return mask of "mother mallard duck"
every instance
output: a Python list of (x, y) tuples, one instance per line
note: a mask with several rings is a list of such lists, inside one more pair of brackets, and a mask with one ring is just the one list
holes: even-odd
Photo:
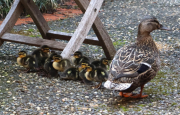
[[(161, 25), (157, 19), (153, 16), (146, 16), (140, 23), (138, 27), (138, 33), (137, 38), (135, 43), (124, 47), (118, 50), (115, 55), (114, 58), (111, 63), (110, 68), (108, 79), (105, 83), (104, 86), (109, 89), (118, 90), (120, 91), (119, 95), (123, 97), (141, 98), (145, 98), (149, 95), (142, 95), (142, 92), (145, 84), (155, 77), (158, 71), (160, 66), (159, 53), (158, 49), (150, 34), (153, 30), (158, 30), (156, 29), (163, 30), (168, 30), (168, 28)], [(134, 96), (131, 92), (137, 88), (137, 87), (141, 87), (141, 90), (139, 94), (135, 95)]]

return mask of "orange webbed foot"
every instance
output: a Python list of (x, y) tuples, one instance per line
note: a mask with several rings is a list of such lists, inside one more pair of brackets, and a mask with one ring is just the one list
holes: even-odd
[(125, 93), (121, 92), (118, 94), (122, 97), (129, 97), (133, 95), (132, 93)]
[(129, 97), (134, 98), (144, 98), (148, 97), (148, 95), (144, 95), (139, 94), (132, 96)]

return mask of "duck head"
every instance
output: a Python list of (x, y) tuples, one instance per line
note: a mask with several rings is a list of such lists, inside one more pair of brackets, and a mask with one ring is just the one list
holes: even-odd
[(159, 23), (159, 21), (155, 18), (157, 17), (151, 16), (146, 16), (140, 23), (138, 27), (138, 37), (147, 36), (149, 36), (152, 31), (155, 30), (159, 30), (157, 29), (162, 30), (170, 30), (170, 29), (166, 27)]

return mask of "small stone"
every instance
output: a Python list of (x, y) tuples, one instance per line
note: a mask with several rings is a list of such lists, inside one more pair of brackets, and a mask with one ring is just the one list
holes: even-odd
[(89, 96), (85, 96), (85, 98), (89, 98)]

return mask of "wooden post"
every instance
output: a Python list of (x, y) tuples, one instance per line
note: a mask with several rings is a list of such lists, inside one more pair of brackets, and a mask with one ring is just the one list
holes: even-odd
[[(41, 13), (38, 8), (33, 1), (34, 0), (15, 0), (8, 14), (3, 22), (0, 26), (0, 45), (2, 45), (4, 41), (8, 41), (26, 44), (31, 45), (40, 46), (44, 44), (50, 46), (50, 48), (54, 49), (63, 50), (62, 55), (65, 58), (69, 58), (71, 54), (78, 50), (83, 42), (87, 44), (102, 46), (106, 56), (108, 59), (112, 59), (116, 52), (111, 40), (108, 34), (99, 18), (97, 16), (99, 12), (101, 6), (103, 2), (103, 0), (91, 0), (90, 5), (88, 1), (89, 0), (75, 0), (78, 5), (81, 9), (85, 13), (78, 27), (75, 32), (72, 36), (68, 34), (63, 33), (50, 30), (50, 29), (46, 21)], [(8, 32), (12, 29), (21, 13), (23, 10), (24, 7), (29, 13), (36, 25), (41, 34), (44, 39), (35, 38), (7, 33)], [(88, 39), (90, 38), (86, 37), (92, 25), (95, 32), (98, 38)], [(50, 38), (55, 38), (59, 39), (70, 40), (67, 45), (61, 42), (54, 41)], [(44, 40), (46, 39), (50, 39), (52, 40)]]
[(78, 50), (88, 33), (98, 13), (99, 13), (100, 8), (101, 4), (102, 6), (103, 0), (91, 0), (91, 1), (88, 8), (87, 9), (80, 23), (79, 24), (79, 25), (72, 37), (66, 46), (61, 55), (62, 55), (63, 58), (69, 58), (71, 54)]
[[(94, 22), (93, 26), (92, 26), (95, 33), (99, 40), (99, 42), (100, 42), (105, 54), (108, 59), (113, 59), (114, 55), (115, 55), (116, 51), (112, 42), (108, 33), (102, 23), (99, 17), (97, 16)], [(76, 3), (80, 8), (82, 12), (85, 12), (88, 7), (89, 3), (89, 1), (87, 0), (75, 0)]]
[(50, 29), (47, 23), (42, 14), (39, 10), (38, 8), (33, 1), (34, 0), (21, 0), (22, 3), (32, 18), (37, 27), (41, 34), (44, 39), (50, 39), (46, 34)]
[[(9, 12), (3, 22), (0, 26), (0, 38), (1, 38), (2, 35), (6, 32), (12, 31), (11, 30), (14, 26), (18, 18), (23, 10), (23, 7), (21, 3), (20, 4), (20, 0), (15, 0), (12, 6), (11, 7), (10, 11)], [(3, 43), (3, 40), (0, 39), (0, 45), (0, 47)]]

